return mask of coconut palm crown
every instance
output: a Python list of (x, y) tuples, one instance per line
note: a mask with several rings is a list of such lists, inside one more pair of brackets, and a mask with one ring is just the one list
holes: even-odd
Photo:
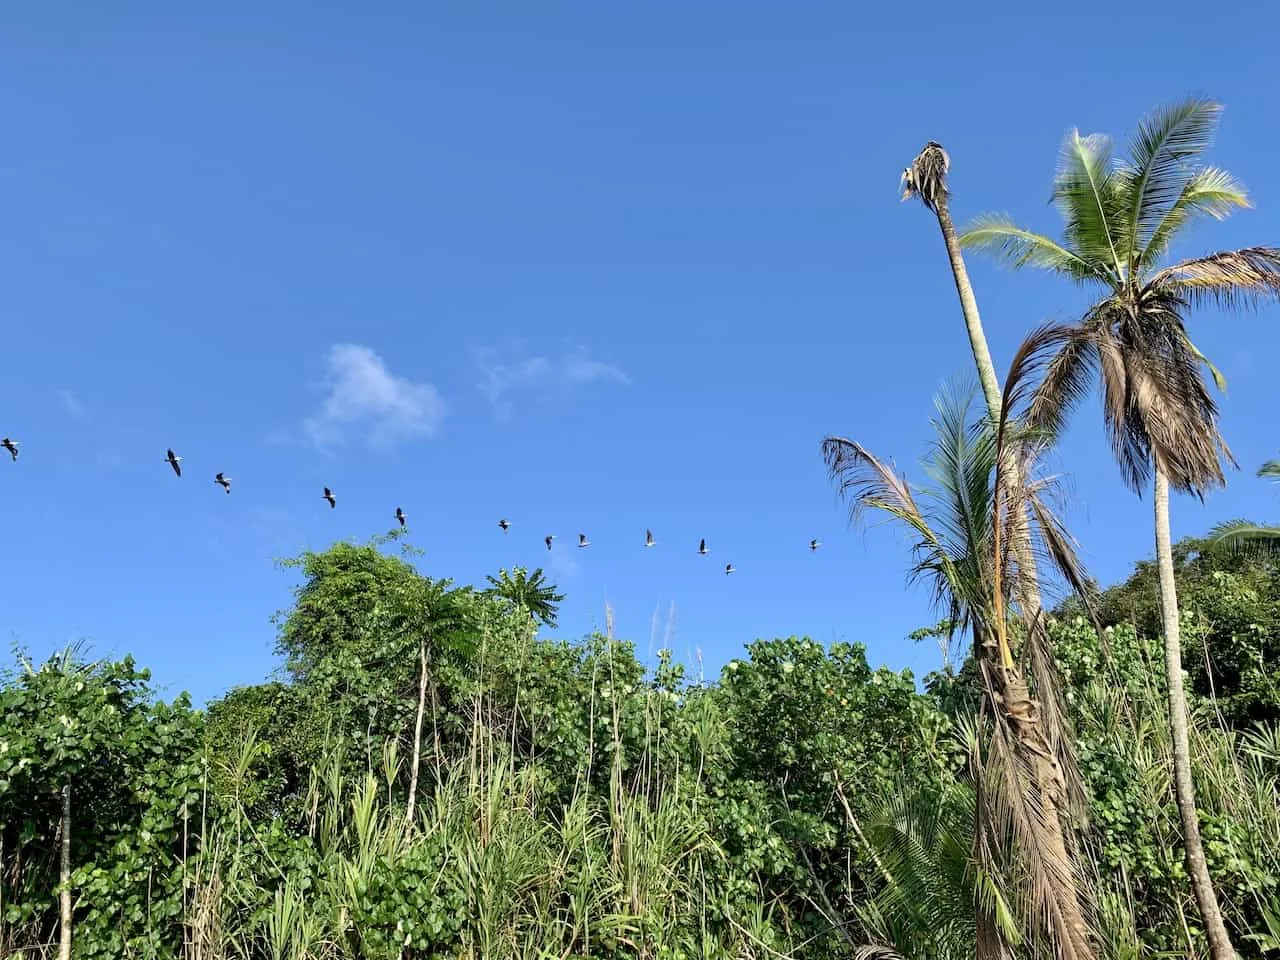
[(1045, 268), (1079, 283), (1100, 288), (1101, 294), (1051, 365), (1031, 418), (1044, 426), (1058, 426), (1068, 408), (1081, 398), (1094, 371), (1100, 374), (1106, 427), (1126, 484), (1140, 493), (1158, 463), (1173, 489), (1198, 494), (1225, 482), (1222, 459), (1234, 462), (1217, 428), (1217, 407), (1203, 374), (1206, 368), (1221, 388), (1222, 377), (1188, 337), (1184, 321), (1190, 308), (1208, 302), (1233, 309), (1280, 296), (1280, 247), (1255, 246), (1164, 263), (1172, 242), (1186, 228), (1205, 217), (1220, 220), (1251, 204), (1244, 187), (1226, 171), (1199, 162), (1216, 129), (1222, 106), (1197, 97), (1154, 112), (1139, 125), (1124, 159), (1114, 159), (1112, 143), (1105, 135), (1069, 133), (1063, 145), (1051, 196), (1065, 223), (1061, 242), (1023, 228), (1004, 215), (983, 215), (961, 233), (961, 246), (993, 253), (1013, 266)]

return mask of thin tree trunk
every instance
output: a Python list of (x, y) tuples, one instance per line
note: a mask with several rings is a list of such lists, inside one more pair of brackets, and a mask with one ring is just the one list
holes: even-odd
[(944, 196), (938, 199), (936, 214), (948, 255), (955, 284), (961, 303), (962, 311), (981, 386), (989, 413), (994, 420), (999, 416), (1001, 408), (1001, 390), (982, 325), (978, 308), (946, 200)]
[(1175, 795), (1184, 836), (1186, 863), (1213, 960), (1235, 960), (1236, 954), (1230, 940), (1206, 863), (1200, 831), (1190, 759), (1187, 704), (1183, 684), (1179, 616), (1169, 519), (1169, 487), (1167, 477), (1158, 463), (1156, 467), (1154, 498), (1156, 545), (1164, 639), (1164, 656), (1168, 695), (1168, 710), (1172, 744)]
[(406, 824), (411, 827), (414, 821), (415, 806), (419, 780), (422, 734), (428, 678), (428, 662), (426, 641), (425, 636), (420, 642), (420, 675), (418, 687), (418, 700), (415, 721), (411, 772), (406, 811)]
[(60, 933), (59, 960), (70, 960), (72, 943), (72, 902), (70, 886), (71, 862), (71, 785), (67, 782), (62, 789), (61, 833), (59, 878), (60, 882)]

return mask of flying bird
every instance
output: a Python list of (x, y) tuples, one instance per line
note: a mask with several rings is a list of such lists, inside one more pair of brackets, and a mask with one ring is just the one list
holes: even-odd
[(544, 538), (544, 542), (548, 551), (552, 550), (552, 543), (555, 538), (555, 535), (548, 535)]
[(231, 491), (231, 478), (225, 476), (223, 472), (217, 472), (213, 481), (223, 487), (225, 493), (229, 494)]
[(581, 533), (580, 532), (579, 537), (578, 548), (584, 548), (590, 546), (590, 542), (585, 534)]
[(645, 543), (644, 545), (646, 548), (655, 546), (655, 541), (651, 530), (646, 529), (646, 534)]
[(705, 555), (709, 552), (707, 547), (705, 538), (700, 540), (698, 550), (699, 555)]
[(11, 454), (13, 460), (16, 461), (19, 454), (18, 448), (19, 442), (6, 437), (0, 442), (0, 446)]
[(168, 448), (165, 462), (169, 463), (176, 475), (180, 478), (181, 474), (180, 462), (183, 458), (176, 455), (172, 448)]
[(725, 574), (728, 575), (732, 574), (736, 572), (734, 567), (731, 562), (725, 565)]
[(505, 534), (509, 529), (510, 525), (508, 520), (504, 518), (499, 521), (498, 525), (502, 530)]
[(331, 508), (336, 508), (336, 497), (328, 486), (323, 487), (323, 497), (329, 504)]
[(816, 551), (821, 545), (821, 541), (817, 538), (809, 540), (809, 549), (812, 551)]
[(405, 526), (407, 516), (404, 512), (401, 507), (397, 506), (395, 513), (395, 518), (399, 523), (401, 527)]

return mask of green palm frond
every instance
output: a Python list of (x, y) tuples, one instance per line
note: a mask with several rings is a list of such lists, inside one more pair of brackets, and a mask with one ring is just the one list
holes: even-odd
[(978, 216), (965, 227), (958, 238), (962, 247), (990, 253), (1014, 268), (1029, 266), (1061, 273), (1075, 280), (1104, 279), (1095, 266), (1052, 239), (1020, 227), (1006, 214), (989, 213)]
[(1230, 552), (1253, 552), (1265, 555), (1280, 556), (1280, 526), (1260, 525), (1241, 519), (1221, 522), (1209, 531), (1208, 538), (1215, 547), (1224, 549)]
[(1221, 105), (1206, 98), (1192, 98), (1154, 111), (1140, 121), (1128, 148), (1128, 161), (1119, 169), (1118, 184), (1127, 201), (1127, 232), (1123, 254), (1130, 269), (1163, 221), (1165, 215), (1183, 195), (1190, 163), (1205, 151), (1210, 144), (1222, 109)]
[(1063, 217), (1066, 246), (1076, 252), (1080, 258), (1102, 269), (1113, 285), (1122, 284), (1127, 274), (1127, 265), (1120, 252), (1129, 227), (1118, 175), (1111, 162), (1112, 146), (1109, 138), (1100, 134), (1082, 135), (1074, 129), (1063, 142), (1051, 197)]
[(1265, 462), (1261, 465), (1257, 472), (1257, 477), (1268, 478), (1280, 478), (1280, 459), (1273, 459)]
[(1137, 256), (1136, 264), (1138, 271), (1145, 271), (1155, 266), (1167, 251), (1171, 239), (1182, 229), (1200, 217), (1222, 221), (1237, 209), (1249, 208), (1251, 204), (1245, 187), (1227, 172), (1218, 168), (1206, 167), (1193, 174), (1185, 183), (1177, 199), (1165, 212)]

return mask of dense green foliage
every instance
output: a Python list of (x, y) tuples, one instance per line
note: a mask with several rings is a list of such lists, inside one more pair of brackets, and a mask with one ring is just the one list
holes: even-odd
[[(304, 580), (279, 627), (285, 679), (234, 690), (202, 712), (155, 700), (132, 662), (90, 664), (66, 654), (37, 667), (21, 662), (0, 688), (0, 949), (45, 948), (55, 940), (59, 791), (71, 783), (75, 957), (850, 957), (864, 943), (898, 947), (906, 956), (971, 957), (978, 897), (1020, 934), (995, 882), (974, 869), (970, 847), (975, 799), (965, 760), (975, 726), (972, 666), (932, 678), (922, 693), (909, 675), (870, 667), (861, 647), (793, 638), (753, 642), (711, 685), (690, 684), (665, 650), (647, 671), (628, 643), (598, 635), (572, 644), (535, 636), (527, 606), (419, 574), (406, 559), (343, 543), (295, 562)], [(1107, 956), (1183, 956), (1198, 938), (1184, 875), (1170, 785), (1151, 570), (1140, 563), (1134, 577), (1100, 596), (1105, 644), (1070, 604), (1057, 613), (1051, 631), (1091, 799), (1087, 845), (1099, 878)], [(1275, 723), (1280, 573), (1269, 557), (1208, 550), (1195, 540), (1179, 546), (1188, 671), (1197, 694), (1193, 743), (1207, 847), (1233, 933), (1254, 957), (1280, 943), (1280, 734)], [(421, 729), (419, 797), (412, 822), (406, 820), (416, 729)]]

